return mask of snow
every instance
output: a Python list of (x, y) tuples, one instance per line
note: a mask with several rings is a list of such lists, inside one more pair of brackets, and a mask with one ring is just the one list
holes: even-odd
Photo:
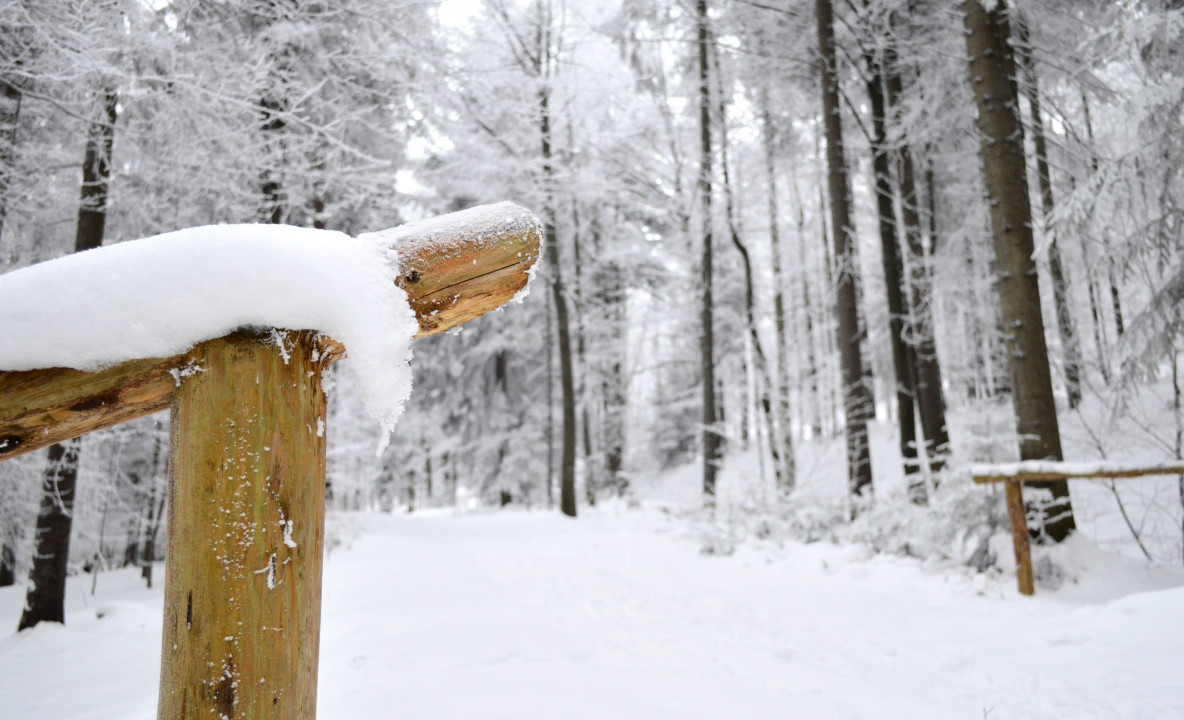
[[(1184, 716), (1179, 680), (1184, 668), (1184, 576), (1170, 568), (1136, 571), (1136, 564), (1078, 543), (1064, 552), (1091, 567), (1080, 584), (1026, 598), (1016, 595), (1013, 578), (870, 552), (859, 545), (745, 540), (726, 556), (701, 555), (696, 521), (677, 508), (627, 508), (609, 503), (572, 521), (547, 511), (331, 515), (329, 533), (347, 540), (326, 559), (317, 717), (325, 720), (399, 717), (430, 718), (741, 718), (1077, 719), (1172, 718)], [(89, 577), (70, 578), (67, 626), (44, 625), (0, 640), (0, 692), (7, 717), (150, 718), (154, 715), (161, 618), (160, 592), (143, 590), (134, 569), (100, 575), (98, 597), (88, 597)], [(0, 588), (0, 627), (15, 628), (24, 589)]]
[[(365, 240), (379, 240), (399, 247), (406, 257), (430, 249), (435, 257), (445, 255), (449, 249), (458, 254), (469, 251), (473, 246), (482, 247), (491, 246), (507, 235), (542, 234), (539, 218), (521, 206), (508, 201), (479, 206), (359, 236)], [(456, 242), (463, 237), (464, 243)]]
[[(306, 329), (324, 332), (345, 345), (369, 412), (389, 434), (411, 389), (410, 342), (419, 327), (404, 292), (395, 284), (398, 265), (394, 249), (373, 235), (355, 238), (337, 232), (276, 225), (220, 225), (183, 230), (67, 256), (0, 276), (0, 338), (0, 370), (22, 370), (56, 367), (96, 370), (131, 359), (175, 356), (196, 344), (244, 327)], [(178, 382), (201, 368), (189, 368), (174, 374)], [(273, 340), (283, 349), (282, 333), (273, 333)]]
[(1142, 462), (1138, 461), (1102, 461), (1068, 462), (1031, 460), (1021, 462), (986, 464), (972, 464), (969, 469), (969, 474), (973, 476), (990, 477), (1013, 477), (1023, 474), (1064, 474), (1070, 476), (1092, 476), (1133, 472), (1156, 472), (1166, 475), (1179, 474), (1184, 465), (1184, 461)]

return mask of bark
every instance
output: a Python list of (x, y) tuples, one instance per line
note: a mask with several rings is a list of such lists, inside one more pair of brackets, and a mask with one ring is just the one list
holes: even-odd
[(851, 191), (843, 145), (833, 25), (833, 13), (830, 0), (816, 0), (821, 77), (822, 108), (827, 144), (828, 187), (830, 198), (831, 221), (836, 267), (836, 308), (838, 319), (837, 341), (840, 351), (843, 404), (846, 426), (847, 461), (849, 493), (853, 496), (870, 496), (872, 491), (872, 471), (867, 425), (872, 416), (872, 396), (864, 378), (857, 299), (858, 269), (854, 248), (854, 236), (851, 211)]
[(698, 182), (702, 228), (702, 247), (700, 263), (700, 363), (702, 398), (701, 419), (702, 424), (703, 488), (705, 505), (709, 508), (715, 507), (716, 476), (721, 452), (720, 437), (718, 433), (713, 346), (713, 239), (712, 216), (712, 155), (709, 54), (710, 50), (707, 5), (706, 0), (697, 0), (696, 6), (699, 86), (698, 91), (700, 131), (700, 164)]
[[(593, 450), (590, 416), (591, 395), (586, 347), (586, 306), (585, 279), (582, 272), (580, 217), (577, 202), (573, 201), (572, 208), (575, 313), (576, 319), (575, 323), (577, 336), (576, 349), (580, 379), (577, 393), (580, 403), (580, 430), (584, 463), (584, 473), (585, 495), (589, 506), (595, 506), (599, 482)], [(575, 145), (570, 139), (570, 122), (569, 126), (569, 146)]]
[[(901, 199), (901, 217), (909, 258), (909, 300), (911, 321), (908, 330), (915, 370), (915, 385), (917, 406), (930, 472), (937, 473), (943, 469), (949, 450), (949, 444), (941, 370), (936, 348), (932, 317), (932, 286), (922, 233), (913, 158), (909, 145), (903, 142), (897, 150), (897, 176)], [(886, 80), (886, 93), (889, 107), (895, 107), (904, 90), (894, 51), (890, 45), (887, 60), (889, 68)]]
[(3, 229), (8, 213), (8, 192), (14, 173), (15, 152), (22, 96), (20, 89), (0, 78), (0, 238), (2, 238)]
[(1030, 123), (1033, 135), (1038, 181), (1041, 200), (1042, 227), (1047, 236), (1049, 271), (1052, 283), (1058, 332), (1062, 347), (1064, 374), (1069, 407), (1075, 409), (1082, 399), (1080, 360), (1080, 349), (1069, 305), (1068, 282), (1058, 246), (1058, 240), (1052, 219), (1055, 209), (1055, 205), (1048, 160), (1047, 143), (1043, 125), (1038, 80), (1026, 23), (1022, 18), (1017, 18), (1017, 37), (1016, 56), (1025, 76), (1022, 87), (1029, 104)]
[[(1173, 346), (1171, 357), (1172, 365), (1171, 371), (1173, 392), (1173, 418), (1175, 427), (1174, 442), (1174, 456), (1178, 459), (1184, 459), (1184, 421), (1181, 385), (1179, 374), (1179, 361), (1177, 349)], [(1184, 473), (1177, 476), (1177, 488), (1181, 509), (1184, 509)], [(1181, 521), (1181, 531), (1184, 536), (1184, 517)], [(1182, 562), (1184, 562), (1184, 553), (1182, 553)]]
[[(264, 222), (271, 224), (283, 224), (286, 216), (286, 196), (276, 168), (267, 168), (261, 173), (262, 214)], [(275, 98), (265, 97), (260, 100), (260, 107), (264, 113), (261, 128), (266, 137), (276, 138), (287, 125), (283, 118), (284, 104)], [(267, 140), (268, 145), (275, 144), (274, 153), (277, 157), (277, 164), (282, 155), (281, 140)]]
[(147, 514), (144, 529), (140, 561), (142, 579), (146, 580), (146, 586), (151, 589), (153, 580), (153, 564), (156, 552), (156, 540), (162, 512), (165, 500), (165, 494), (159, 491), (157, 479), (163, 441), (159, 435), (154, 442), (153, 457), (148, 476), (148, 481), (151, 485), (147, 501)]
[[(573, 359), (570, 326), (559, 245), (554, 218), (554, 170), (552, 162), (552, 137), (549, 87), (545, 83), (539, 92), (539, 108), (541, 147), (544, 190), (544, 235), (553, 302), (555, 306), (562, 403), (562, 430), (560, 476), (560, 509), (563, 514), (574, 518), (577, 514), (575, 476), (576, 438), (576, 419)], [(544, 70), (550, 68), (550, 37), (544, 37), (540, 47)]]
[[(1116, 335), (1120, 340), (1124, 333), (1124, 321), (1119, 292), (1115, 278), (1114, 267), (1114, 262), (1110, 255), (1109, 244), (1103, 235), (1103, 246), (1106, 257), (1108, 283), (1116, 329)], [(1098, 161), (1096, 153), (1092, 121), (1088, 97), (1083, 91), (1082, 96), (1082, 104), (1084, 119), (1090, 151), (1091, 165), (1091, 170), (1096, 173), (1098, 168)]]
[(762, 124), (768, 192), (768, 206), (772, 268), (774, 288), (774, 311), (777, 369), (775, 385), (777, 396), (774, 428), (770, 444), (780, 448), (781, 466), (778, 471), (780, 495), (785, 496), (792, 493), (796, 485), (796, 466), (791, 425), (790, 373), (787, 349), (787, 328), (784, 292), (785, 281), (782, 265), (782, 246), (780, 232), (780, 215), (777, 191), (774, 145), (774, 132), (768, 106), (768, 98), (766, 92), (762, 97)]
[(927, 503), (925, 483), (917, 475), (919, 469), (916, 439), (916, 420), (914, 412), (915, 370), (905, 336), (905, 328), (908, 312), (905, 305), (903, 260), (897, 235), (893, 191), (887, 142), (883, 67), (870, 51), (865, 53), (865, 61), (869, 67), (867, 89), (872, 111), (874, 141), (871, 145), (884, 274), (894, 375), (900, 450), (906, 476), (911, 476), (908, 481), (909, 496), (917, 504)]
[[(773, 378), (769, 368), (769, 362), (759, 335), (755, 315), (755, 294), (752, 264), (748, 249), (741, 238), (735, 215), (734, 199), (728, 163), (728, 137), (723, 89), (718, 66), (718, 47), (712, 41), (712, 48), (715, 59), (720, 135), (720, 164), (725, 201), (725, 213), (731, 242), (741, 257), (745, 281), (745, 318), (747, 331), (753, 352), (751, 367), (755, 370), (754, 374), (756, 399), (766, 426), (769, 430), (770, 448), (775, 476), (775, 484), (782, 495), (788, 495), (793, 489), (792, 467), (786, 465), (787, 454), (792, 452), (792, 445), (785, 446), (778, 434), (778, 424), (771, 397), (774, 387)], [(759, 451), (760, 445), (760, 418), (754, 418), (752, 424)], [(741, 405), (747, 412), (748, 402)]]
[(547, 508), (554, 508), (554, 392), (553, 388), (554, 346), (552, 310), (550, 295), (546, 295), (546, 323), (544, 340), (546, 377), (545, 383), (547, 399), (546, 443), (547, 451), (547, 465), (546, 486)]
[[(799, 201), (797, 223), (798, 259), (801, 270), (801, 297), (805, 339), (806, 367), (805, 377), (801, 380), (805, 390), (800, 396), (809, 395), (809, 410), (803, 407), (802, 414), (803, 425), (809, 420), (812, 438), (820, 436), (822, 431), (820, 413), (819, 382), (813, 304), (806, 241), (804, 206)], [(795, 195), (797, 190), (795, 179)]]
[[(837, 432), (840, 403), (841, 379), (836, 379), (836, 374), (841, 374), (841, 369), (829, 361), (839, 356), (839, 348), (837, 344), (837, 319), (829, 306), (824, 303), (823, 307), (829, 311), (822, 334), (824, 344), (822, 355), (824, 359), (823, 370), (828, 378), (824, 392), (828, 399), (824, 404), (827, 411), (823, 428), (828, 436), (832, 436)], [(829, 204), (827, 200), (827, 183), (822, 176), (822, 172), (826, 170), (826, 157), (821, 148), (821, 137), (815, 132), (815, 153), (819, 160), (817, 182), (823, 276), (826, 292), (836, 293), (834, 263), (832, 257), (830, 224), (827, 218)], [(820, 405), (822, 392), (819, 395)]]
[(164, 590), (161, 665), (157, 719), (190, 718), (313, 718), (316, 704), (324, 524), (325, 438), (311, 429), (325, 418), (326, 406), (320, 377), (330, 360), (316, 350), (315, 332), (293, 332), (290, 351), (282, 353), (276, 345), (242, 333), (202, 343), (187, 354), (205, 370), (183, 380), (175, 395), (171, 416), (171, 488)]
[[(623, 365), (628, 337), (628, 328), (626, 324), (625, 291), (621, 270), (615, 263), (610, 265), (600, 288), (603, 304), (603, 314), (610, 327), (608, 347), (609, 358), (606, 373), (602, 375), (601, 390), (603, 405), (602, 441), (604, 449), (604, 469), (606, 480), (620, 498), (628, 492), (628, 481), (623, 471), (623, 465), (625, 448), (624, 417), (626, 406), (626, 382)], [(591, 224), (594, 253), (602, 257), (602, 249), (599, 216), (594, 215)]]
[[(1001, 3), (988, 12), (978, 0), (964, 0), (963, 7), (970, 78), (978, 113), (978, 127), (998, 273), (997, 291), (1004, 328), (1021, 459), (1063, 459), (1045, 340), (1036, 267), (1033, 258), (1034, 247), (1023, 144), (1023, 133), (1018, 114), (1018, 97), (1005, 8)], [(1076, 529), (1066, 481), (1041, 483), (1054, 496), (1037, 528), (1054, 541), (1062, 541)]]
[(425, 482), (425, 503), (427, 507), (432, 507), (434, 495), (432, 466), (431, 457), (431, 447), (425, 436), (422, 440), (422, 447), (425, 458), (424, 466)]
[(15, 550), (13, 546), (7, 542), (0, 543), (0, 587), (7, 587), (15, 584), (16, 575), (15, 556)]
[[(72, 439), (50, 447), (43, 479), (41, 500), (35, 528), (35, 547), (30, 574), (30, 585), (18, 629), (29, 628), (41, 622), (64, 622), (64, 598), (75, 490), (79, 464), (80, 440)], [(102, 92), (100, 113), (89, 125), (82, 171), (82, 182), (74, 250), (78, 252), (100, 247), (104, 235), (110, 174), (110, 161), (113, 144), (118, 96), (112, 87)]]

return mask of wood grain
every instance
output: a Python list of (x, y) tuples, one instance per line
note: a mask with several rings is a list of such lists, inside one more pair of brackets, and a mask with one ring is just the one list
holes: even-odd
[[(444, 216), (433, 221), (393, 229), (388, 244), (398, 252), (397, 284), (404, 289), (420, 323), (416, 339), (447, 330), (502, 306), (524, 288), (540, 251), (541, 232), (534, 215), (520, 206), (505, 203)], [(0, 460), (14, 457), (61, 441), (166, 409), (188, 362), (183, 356), (132, 360), (95, 373), (62, 368), (0, 373)], [(335, 360), (345, 352), (340, 344), (323, 336), (320, 347)], [(489, 224), (490, 208), (496, 210), (497, 223)], [(385, 233), (375, 233), (375, 241), (384, 241)]]
[(1027, 523), (1021, 483), (1010, 478), (1005, 484), (1006, 503), (1013, 539), (1013, 546), (1016, 563), (1017, 587), (1021, 594), (1030, 596), (1034, 594), (1034, 585), (1030, 546), (1030, 539)]
[(307, 719), (315, 717), (323, 540), (325, 457), (325, 398), (319, 378), (328, 359), (316, 351), (313, 332), (290, 335), (288, 356), (261, 338), (238, 334), (202, 343), (185, 357), (206, 369), (182, 381), (172, 404), (168, 536), (158, 718)]

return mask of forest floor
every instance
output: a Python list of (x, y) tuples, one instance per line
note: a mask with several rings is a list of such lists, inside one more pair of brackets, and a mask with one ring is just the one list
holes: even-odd
[[(1013, 574), (976, 573), (958, 562), (875, 553), (860, 544), (748, 536), (712, 555), (701, 552), (721, 527), (680, 506), (662, 488), (682, 479), (676, 472), (638, 489), (653, 496), (640, 503), (605, 503), (573, 521), (544, 510), (333, 514), (329, 520), (330, 549), (325, 568), (318, 716), (323, 720), (407, 718), (522, 719), (796, 718), (1141, 719), (1184, 717), (1184, 571), (1112, 554), (1083, 536), (1064, 552), (1077, 569), (1071, 581), (1027, 599), (1016, 594)], [(135, 571), (101, 573), (92, 597), (90, 576), (71, 577), (67, 626), (44, 625), (0, 640), (0, 715), (20, 720), (145, 719), (155, 717), (161, 618), (161, 590), (146, 590)], [(0, 589), (0, 628), (15, 628), (24, 593), (19, 587)]]

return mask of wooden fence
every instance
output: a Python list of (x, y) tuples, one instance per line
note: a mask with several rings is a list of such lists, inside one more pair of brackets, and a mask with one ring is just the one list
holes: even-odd
[(1029, 534), (1022, 490), (1023, 483), (1090, 478), (1129, 478), (1159, 475), (1184, 474), (1184, 461), (1150, 465), (1132, 465), (1105, 462), (1093, 463), (1074, 463), (1043, 461), (1025, 461), (994, 465), (973, 465), (970, 472), (974, 482), (980, 484), (1003, 482), (1014, 547), (1018, 590), (1023, 595), (1034, 595), (1034, 585)]
[[(311, 330), (297, 330), (281, 349), (265, 334), (240, 332), (205, 342), (176, 357), (134, 360), (94, 373), (59, 368), (0, 373), (0, 460), (171, 407), (168, 528), (159, 718), (280, 718), (308, 720), (315, 716), (324, 521), (325, 461), (323, 367), (344, 355), (345, 347)], [(502, 305), (525, 287), (541, 246), (538, 220), (525, 209), (505, 203), (496, 227), (465, 222), (464, 218), (489, 218), (490, 213), (457, 214), (458, 221), (428, 224), (421, 235), (400, 234), (398, 280), (419, 320), (418, 338), (452, 328)], [(197, 362), (204, 371), (182, 377), (180, 370)]]

